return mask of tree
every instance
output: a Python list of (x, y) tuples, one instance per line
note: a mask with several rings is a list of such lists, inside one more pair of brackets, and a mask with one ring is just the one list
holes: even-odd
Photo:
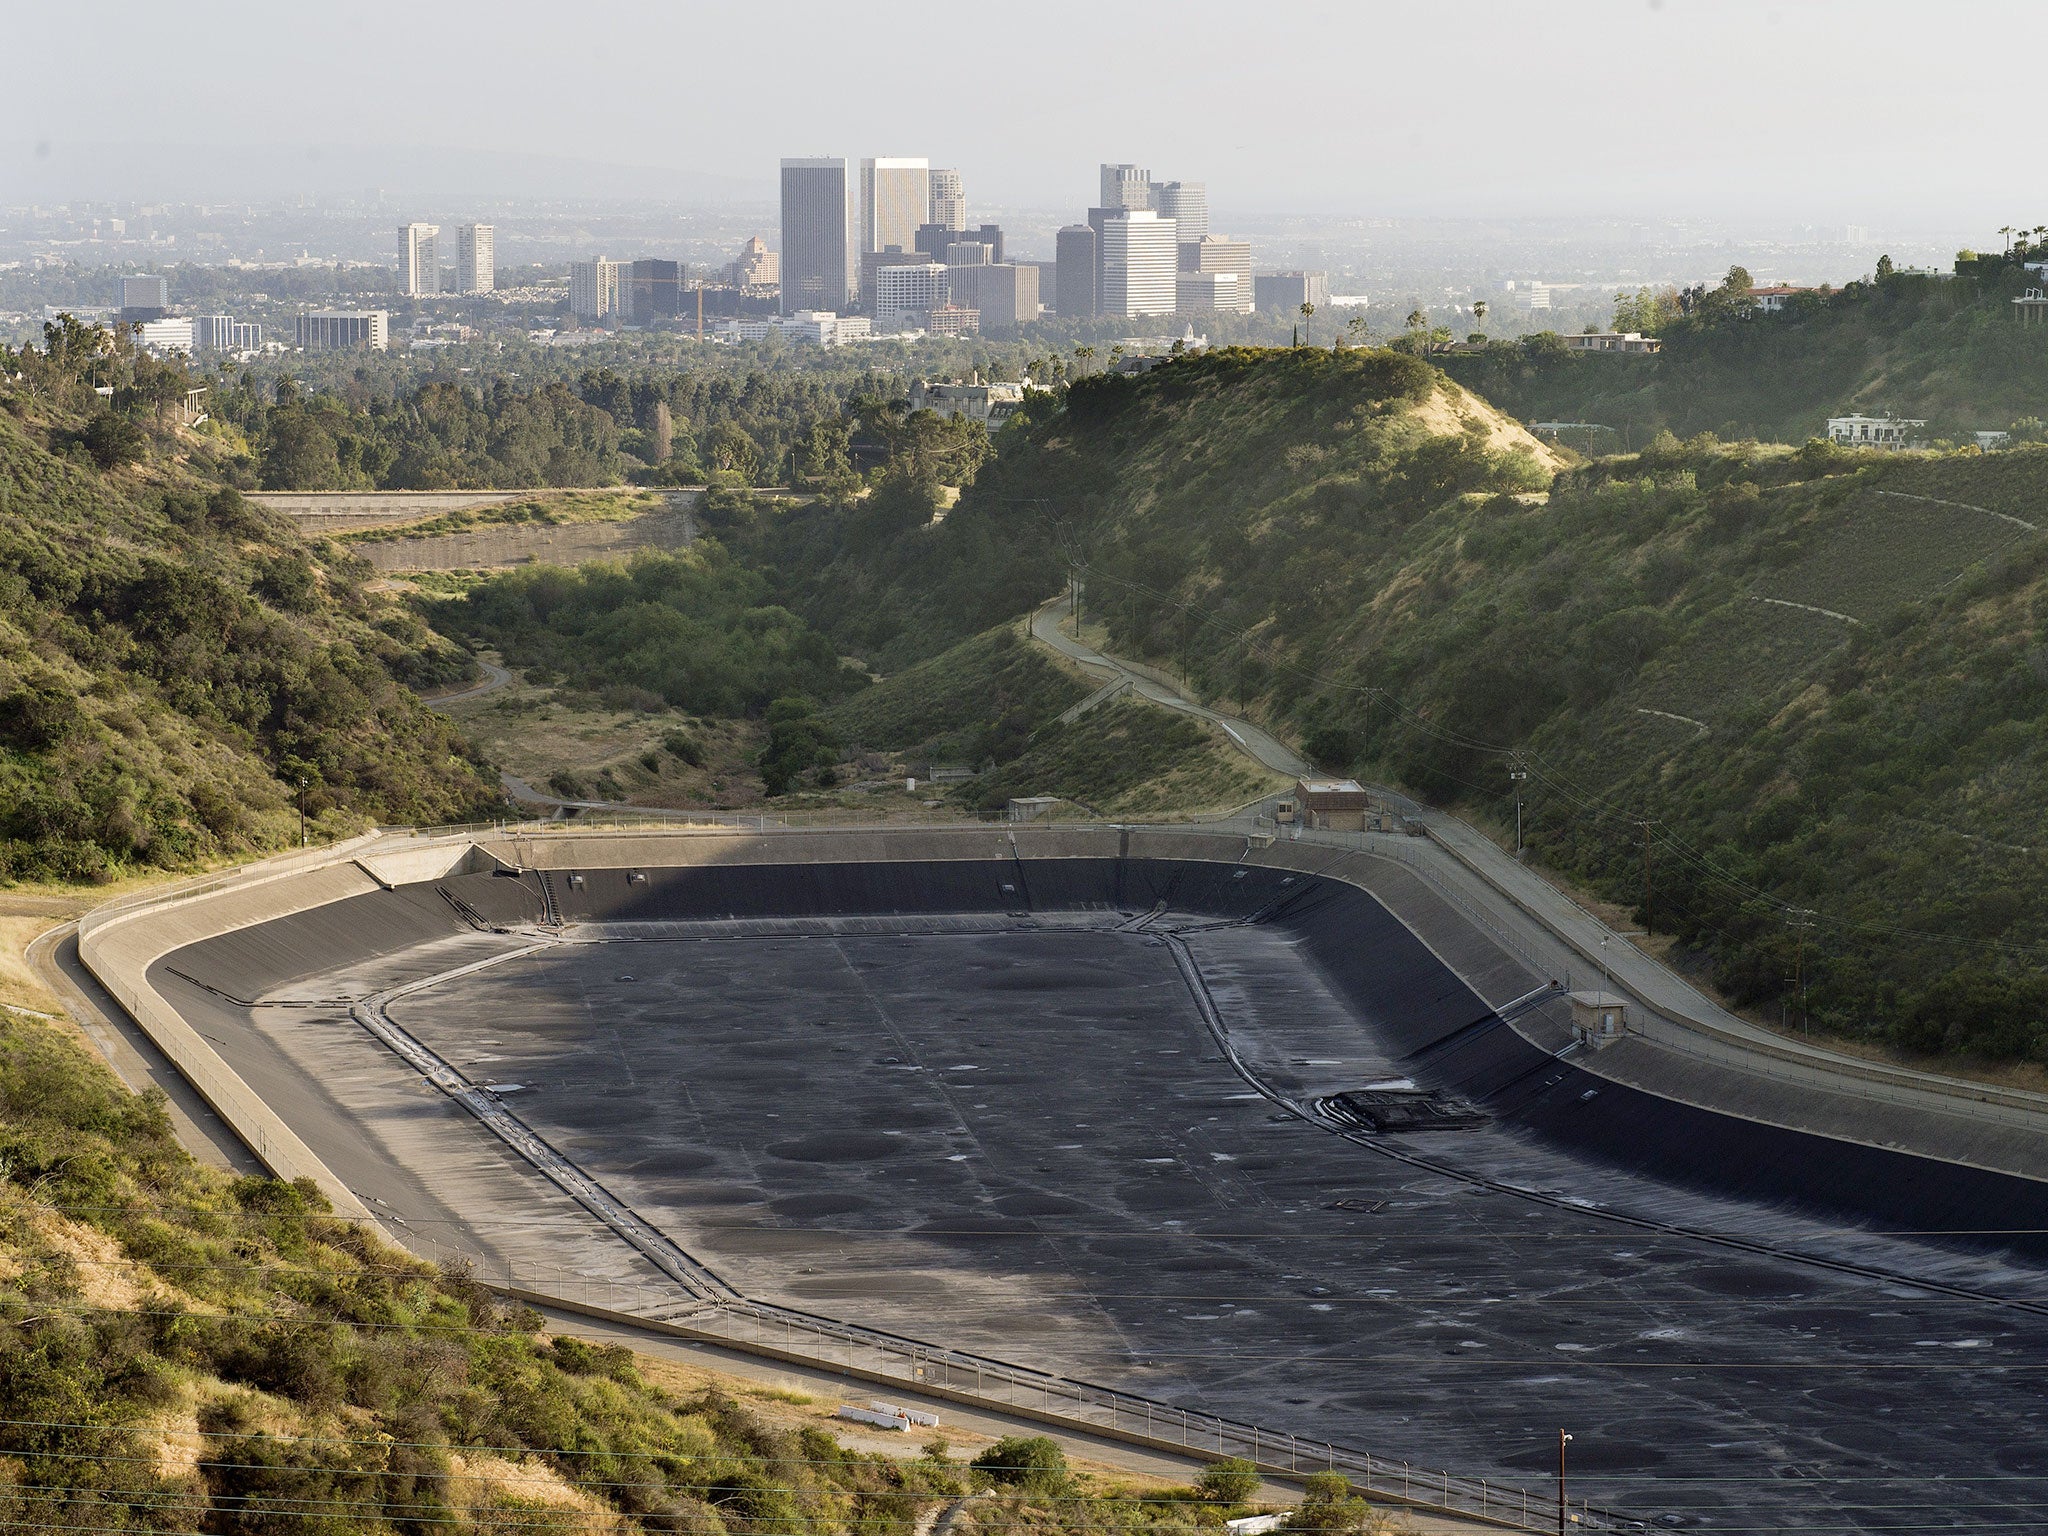
[(1731, 297), (1746, 297), (1754, 286), (1750, 271), (1737, 263), (1729, 268), (1722, 284), (1723, 291)]
[(761, 467), (761, 451), (752, 436), (734, 422), (720, 422), (706, 434), (702, 452), (703, 460), (712, 473), (730, 481), (746, 486), (754, 483)]
[(1209, 1464), (1196, 1478), (1195, 1486), (1205, 1497), (1225, 1505), (1241, 1505), (1257, 1492), (1262, 1482), (1261, 1474), (1255, 1464), (1242, 1458), (1227, 1458)]
[(140, 459), (146, 445), (146, 438), (140, 427), (129, 417), (110, 411), (101, 411), (92, 417), (79, 434), (79, 440), (103, 471)]
[(1346, 1477), (1334, 1472), (1323, 1472), (1310, 1475), (1304, 1482), (1305, 1497), (1287, 1522), (1287, 1530), (1315, 1533), (1319, 1536), (1352, 1536), (1356, 1533), (1378, 1532), (1387, 1528), (1387, 1522), (1364, 1500), (1354, 1495)]
[(673, 455), (673, 416), (667, 401), (660, 401), (655, 404), (647, 436), (653, 463), (658, 465), (667, 462)]
[(1095, 354), (1095, 350), (1092, 346), (1083, 344), (1074, 347), (1073, 352), (1077, 362), (1077, 372), (1082, 376), (1086, 376), (1086, 364)]
[(1047, 1436), (1006, 1436), (974, 1458), (970, 1465), (974, 1472), (991, 1484), (1017, 1488), (1028, 1493), (1057, 1495), (1065, 1491), (1070, 1483), (1063, 1449)]
[(1312, 319), (1317, 307), (1311, 302), (1305, 301), (1300, 306), (1300, 312), (1303, 317), (1304, 329), (1303, 339), (1305, 343), (1312, 345)]
[(1881, 282), (1893, 276), (1895, 271), (1894, 265), (1889, 254), (1880, 255), (1875, 272), (1876, 279)]
[(1360, 313), (1351, 317), (1346, 324), (1354, 346), (1362, 344), (1366, 340), (1369, 321), (1365, 313)]
[(1486, 317), (1490, 307), (1488, 301), (1479, 298), (1472, 304), (1472, 312), (1476, 324), (1483, 329)]

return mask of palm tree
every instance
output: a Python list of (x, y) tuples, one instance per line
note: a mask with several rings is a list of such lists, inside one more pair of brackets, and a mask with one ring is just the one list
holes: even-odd
[(1085, 365), (1094, 355), (1094, 348), (1089, 345), (1078, 345), (1072, 350), (1080, 366), (1076, 371), (1085, 376), (1086, 369)]
[(1472, 304), (1472, 312), (1476, 324), (1483, 328), (1486, 316), (1490, 307), (1488, 301), (1479, 298)]
[(1420, 307), (1410, 311), (1404, 323), (1409, 332), (1419, 337), (1418, 351), (1427, 354), (1427, 342), (1425, 333), (1428, 321), (1426, 313)]
[(2001, 226), (1998, 231), (2005, 240), (2005, 248), (2009, 253), (2011, 246), (2011, 237), (2015, 232), (2013, 226)]
[(1316, 306), (1311, 302), (1304, 301), (1298, 308), (1304, 320), (1304, 344), (1312, 344), (1312, 335), (1309, 324), (1316, 310)]

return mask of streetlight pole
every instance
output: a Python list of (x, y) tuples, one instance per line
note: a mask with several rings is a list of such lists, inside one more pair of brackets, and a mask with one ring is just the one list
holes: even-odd
[(1523, 784), (1528, 777), (1527, 771), (1517, 766), (1510, 769), (1510, 777), (1513, 784), (1516, 802), (1515, 841), (1515, 857), (1519, 864), (1523, 859), (1523, 838), (1522, 823), (1523, 801)]
[(1558, 1536), (1567, 1536), (1566, 1450), (1566, 1446), (1573, 1440), (1572, 1434), (1559, 1430), (1557, 1483), (1558, 1491)]
[(305, 800), (306, 780), (302, 775), (298, 780), (298, 802), (299, 826), (302, 848), (309, 846), (306, 828), (306, 804)]

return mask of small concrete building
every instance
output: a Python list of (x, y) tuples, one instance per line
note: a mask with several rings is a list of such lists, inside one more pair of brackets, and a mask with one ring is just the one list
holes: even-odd
[(1047, 816), (1061, 801), (1060, 797), (1048, 796), (1010, 798), (1007, 803), (1008, 819), (1013, 822), (1028, 822)]
[(1315, 830), (1363, 831), (1370, 805), (1368, 792), (1356, 780), (1331, 778), (1304, 778), (1297, 782), (1294, 800), (1300, 822)]
[(1569, 994), (1574, 1035), (1582, 1043), (1597, 1048), (1620, 1038), (1626, 1032), (1627, 1001), (1623, 996), (1602, 990), (1576, 991)]

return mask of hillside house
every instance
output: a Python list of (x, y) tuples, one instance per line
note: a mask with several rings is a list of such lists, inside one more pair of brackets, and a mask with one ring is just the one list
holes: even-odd
[(2011, 299), (2016, 320), (2023, 326), (2029, 326), (2048, 323), (2048, 300), (2041, 289), (2029, 288), (2022, 296)]
[(1589, 332), (1565, 335), (1563, 339), (1567, 349), (1578, 352), (1634, 354), (1652, 354), (1661, 351), (1662, 339), (1633, 332)]
[(1924, 419), (1852, 415), (1827, 420), (1826, 435), (1831, 442), (1844, 446), (1900, 450), (1913, 446), (1917, 439), (1914, 434), (1928, 424)]
[(1021, 382), (981, 382), (977, 377), (963, 383), (914, 381), (909, 388), (909, 406), (912, 411), (931, 410), (943, 418), (965, 416), (992, 428), (1002, 423), (1022, 405), (1027, 387)]
[(1786, 309), (1794, 297), (1818, 291), (1812, 288), (1782, 285), (1775, 285), (1766, 287), (1752, 288), (1748, 295), (1758, 313), (1776, 313)]

